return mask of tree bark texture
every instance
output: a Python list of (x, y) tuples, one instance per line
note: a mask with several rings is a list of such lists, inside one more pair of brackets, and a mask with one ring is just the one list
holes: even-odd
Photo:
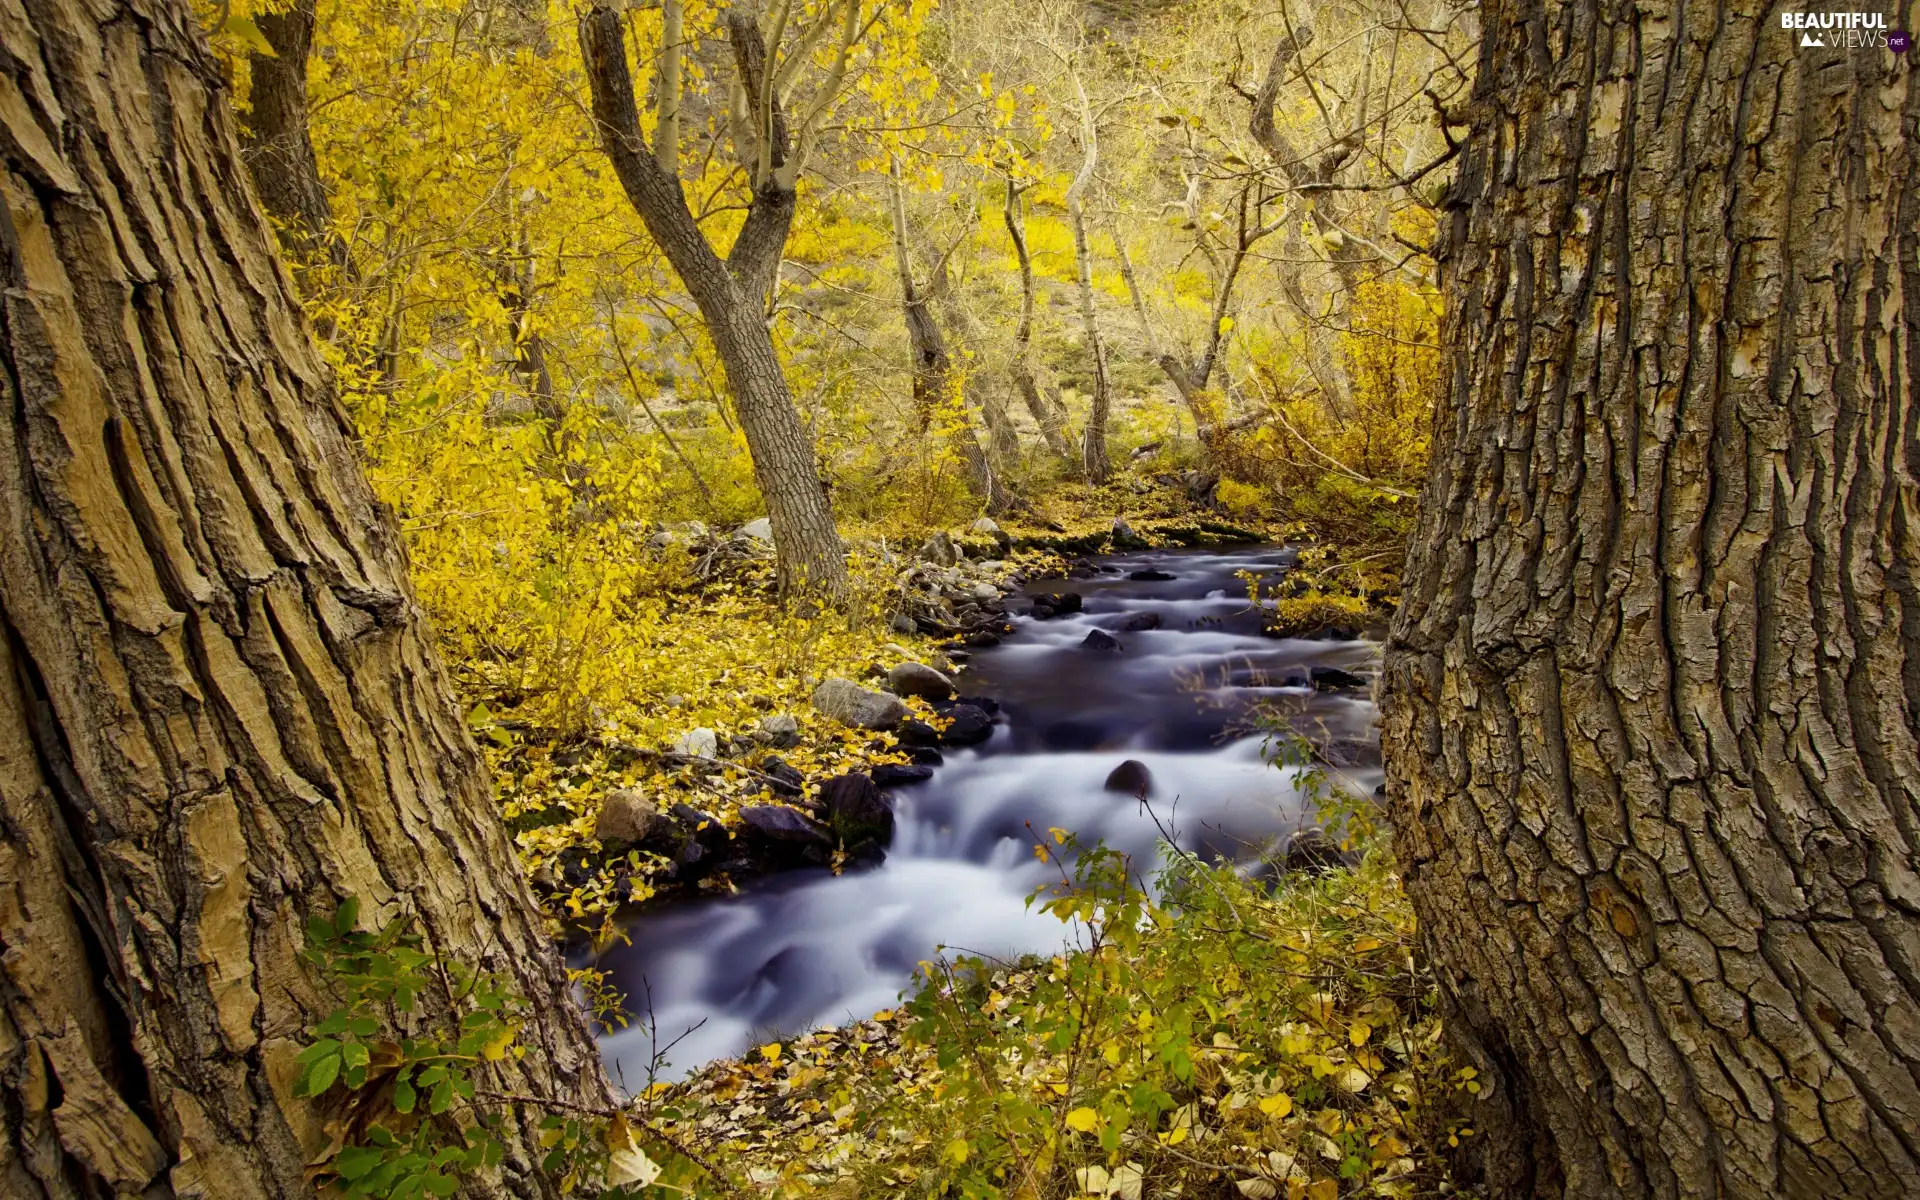
[[(786, 122), (777, 104), (771, 105), (768, 134), (772, 172), (754, 194), (747, 217), (726, 259), (716, 253), (690, 210), (679, 175), (665, 169), (642, 135), (621, 11), (597, 4), (581, 14), (579, 32), (600, 140), (628, 198), (695, 301), (725, 369), (773, 531), (782, 594), (810, 591), (838, 597), (848, 590), (845, 556), (810, 437), (795, 406), (763, 311), (791, 226), (797, 196), (779, 179), (787, 148)], [(767, 54), (750, 12), (732, 9), (727, 23), (743, 85), (758, 95)]]
[(1909, 1197), (1920, 1193), (1920, 554), (1916, 485), (1920, 309), (1920, 94), (1908, 65), (1882, 47), (1806, 49), (1759, 3), (1490, 2), (1468, 143), (1441, 227), (1450, 377), (1384, 675), (1384, 725), (1395, 841), (1455, 1044), (1487, 1086), (1472, 1122), (1488, 1195), (1592, 1197)]
[[(0, 19), (1, 156), (0, 475), (0, 1195), (30, 1200), (119, 1194), (233, 1200), (311, 1196), (304, 1165), (327, 1144), (328, 1107), (290, 1094), (305, 1028), (337, 1003), (300, 960), (306, 919), (357, 895), (368, 926), (410, 909), (442, 952), (508, 975), (531, 1002), (525, 1062), (501, 1064), (500, 1089), (599, 1103), (607, 1084), (513, 855), (408, 580), (394, 521), (367, 488), (351, 435), (247, 182), (222, 78), (187, 5), (17, 0)], [(541, 1196), (533, 1112), (508, 1119), (509, 1163), (474, 1194)]]

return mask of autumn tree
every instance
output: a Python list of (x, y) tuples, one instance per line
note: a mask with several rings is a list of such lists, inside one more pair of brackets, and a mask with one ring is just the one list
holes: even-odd
[[(838, 594), (847, 587), (844, 554), (809, 434), (802, 424), (769, 331), (766, 305), (794, 219), (798, 182), (867, 24), (860, 0), (823, 4), (806, 24), (791, 0), (776, 5), (770, 34), (762, 31), (755, 13), (741, 5), (728, 8), (723, 16), (735, 66), (727, 130), (747, 191), (746, 214), (723, 258), (692, 208), (680, 174), (685, 16), (682, 0), (665, 0), (655, 68), (653, 139), (644, 135), (626, 43), (625, 16), (615, 7), (597, 3), (580, 17), (580, 37), (600, 139), (627, 196), (694, 299), (724, 366), (772, 524), (781, 589)], [(790, 123), (786, 108), (824, 41), (831, 60), (798, 120)], [(791, 24), (795, 44), (785, 42)]]
[(1483, 9), (1485, 49), (1442, 233), (1449, 387), (1435, 423), (1432, 470), (1386, 662), (1384, 712), (1394, 835), (1455, 1046), (1481, 1092), (1468, 1145), (1489, 1196), (1892, 1198), (1920, 1193), (1920, 610), (1914, 423), (1920, 327), (1920, 94), (1904, 61), (1880, 48), (1801, 48), (1766, 7), (1496, 0)]
[[(291, 1093), (302, 1036), (333, 1002), (299, 957), (308, 923), (356, 896), (364, 925), (412, 913), (437, 950), (504, 974), (532, 1004), (519, 1035), (529, 1054), (496, 1064), (500, 1089), (603, 1104), (607, 1086), (497, 815), (490, 789), (411, 590), (396, 524), (367, 488), (348, 421), (306, 331), (268, 225), (249, 190), (222, 76), (185, 4), (166, 1), (129, 13), (65, 0), (24, 0), (6, 26), (3, 262), (0, 558), (0, 946), (0, 1193), (21, 1198), (148, 1194), (246, 1199), (311, 1195), (307, 1164), (328, 1147), (327, 1113)], [(475, 1194), (549, 1195), (538, 1173), (537, 1111), (507, 1113), (505, 1179), (477, 1182)]]

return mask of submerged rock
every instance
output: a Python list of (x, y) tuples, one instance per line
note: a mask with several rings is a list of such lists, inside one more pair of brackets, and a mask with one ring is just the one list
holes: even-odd
[(1158, 612), (1144, 612), (1134, 614), (1126, 618), (1119, 627), (1122, 632), (1141, 632), (1161, 629), (1162, 619)]
[(1368, 681), (1364, 678), (1338, 668), (1317, 666), (1309, 669), (1309, 679), (1313, 687), (1322, 691), (1360, 690), (1369, 686)]
[(1096, 628), (1088, 634), (1081, 644), (1081, 648), (1106, 653), (1118, 653), (1124, 649), (1121, 643), (1108, 632)]
[(1129, 579), (1136, 581), (1157, 582), (1174, 580), (1178, 577), (1173, 574), (1156, 569), (1149, 568), (1130, 572)]
[(888, 692), (865, 689), (849, 680), (830, 677), (817, 687), (812, 696), (812, 704), (822, 714), (846, 724), (864, 728), (885, 730), (895, 728), (908, 716), (909, 710), (899, 697)]
[(923, 782), (932, 778), (934, 768), (930, 765), (883, 764), (872, 768), (870, 773), (873, 781), (880, 787), (893, 787)]
[(903, 696), (915, 696), (930, 700), (943, 700), (953, 696), (955, 689), (952, 680), (938, 670), (917, 662), (904, 662), (890, 669), (887, 676), (889, 689), (895, 694)]
[(1105, 790), (1140, 797), (1147, 796), (1151, 792), (1152, 778), (1149, 767), (1137, 760), (1128, 759), (1122, 762), (1109, 774), (1103, 786)]

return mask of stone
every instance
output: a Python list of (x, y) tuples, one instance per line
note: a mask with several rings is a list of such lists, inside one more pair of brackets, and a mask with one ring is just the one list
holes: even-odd
[(1049, 605), (1057, 615), (1067, 615), (1081, 612), (1083, 608), (1083, 599), (1080, 594), (1072, 592), (1062, 592), (1048, 599)]
[(1339, 691), (1364, 689), (1369, 686), (1367, 679), (1338, 668), (1318, 666), (1309, 669), (1309, 681), (1315, 689), (1323, 691)]
[(620, 788), (607, 794), (595, 822), (595, 837), (605, 846), (619, 845), (626, 846), (637, 845), (650, 837), (665, 823), (665, 819), (656, 806), (638, 788)]
[(1001, 597), (1001, 591), (992, 584), (982, 583), (972, 586), (969, 592), (970, 598), (980, 603), (985, 604), (998, 602)]
[(883, 846), (891, 837), (894, 826), (893, 801), (868, 774), (854, 773), (831, 778), (822, 783), (820, 791), (821, 810), (828, 828), (842, 846), (851, 847), (871, 839)]
[(982, 516), (974, 522), (970, 527), (971, 532), (989, 535), (1000, 532), (1000, 526), (990, 517)]
[(812, 696), (812, 704), (822, 714), (847, 725), (872, 729), (884, 730), (896, 728), (908, 715), (909, 709), (899, 697), (888, 692), (868, 690), (849, 680), (830, 677), (817, 687)]
[(766, 517), (762, 517), (749, 522), (741, 527), (738, 531), (738, 535), (743, 535), (750, 538), (771, 544), (773, 540), (773, 534), (770, 519)]
[(778, 748), (787, 749), (798, 745), (801, 739), (799, 723), (795, 717), (787, 714), (776, 714), (763, 719), (755, 735), (755, 739)]
[(984, 710), (972, 705), (963, 704), (952, 707), (945, 715), (949, 718), (949, 726), (941, 736), (942, 745), (963, 746), (975, 745), (990, 739), (992, 732), (992, 719)]
[(954, 703), (962, 705), (970, 705), (977, 708), (991, 716), (998, 715), (1001, 707), (998, 701), (990, 697), (978, 696), (961, 696), (956, 698)]
[(804, 786), (804, 778), (800, 771), (777, 756), (770, 756), (759, 766), (759, 772), (768, 778), (767, 785), (775, 794), (792, 797), (800, 795)]
[(913, 618), (905, 613), (896, 613), (890, 618), (889, 627), (892, 631), (904, 635), (913, 635), (919, 628)]
[(699, 727), (682, 734), (673, 745), (673, 753), (696, 758), (712, 758), (716, 756), (718, 748), (717, 736), (713, 728)]
[(923, 782), (932, 778), (934, 771), (931, 765), (922, 765), (882, 764), (871, 769), (871, 777), (878, 786), (885, 788)]
[(1158, 612), (1143, 612), (1134, 614), (1126, 618), (1119, 627), (1122, 632), (1141, 632), (1161, 629), (1162, 619)]
[(673, 818), (675, 835), (713, 850), (723, 847), (731, 840), (728, 831), (718, 818), (684, 803), (676, 803), (669, 811)]
[(981, 630), (966, 634), (964, 641), (968, 647), (978, 649), (986, 649), (999, 645), (1001, 640), (1000, 635)]
[(661, 550), (669, 548), (678, 541), (678, 535), (669, 530), (660, 530), (649, 537), (646, 544), (650, 549)]
[(905, 721), (897, 731), (896, 736), (900, 744), (908, 746), (935, 746), (940, 740), (940, 732), (927, 722), (915, 719)]
[(938, 766), (944, 764), (944, 756), (936, 749), (930, 746), (912, 746), (907, 749), (908, 756), (913, 764), (923, 766)]
[(943, 700), (953, 696), (955, 689), (952, 680), (937, 670), (918, 662), (903, 662), (890, 669), (887, 676), (889, 690), (897, 695), (918, 697), (930, 700)]
[(918, 558), (942, 566), (951, 567), (960, 560), (961, 555), (948, 534), (943, 531), (934, 534), (923, 543), (916, 554)]
[(1082, 649), (1106, 653), (1118, 653), (1124, 649), (1121, 643), (1109, 633), (1103, 630), (1095, 629), (1088, 634), (1081, 644)]
[(1337, 869), (1350, 869), (1358, 864), (1357, 856), (1343, 849), (1321, 829), (1309, 828), (1298, 832), (1288, 839), (1283, 865), (1287, 871), (1314, 874)]
[(1177, 576), (1171, 573), (1155, 569), (1135, 570), (1128, 575), (1129, 579), (1136, 581), (1158, 582), (1175, 580)]
[(825, 825), (793, 809), (775, 805), (751, 805), (740, 808), (741, 821), (747, 831), (768, 841), (826, 848), (832, 848), (835, 843), (831, 830)]
[(1128, 759), (1116, 766), (1104, 782), (1104, 790), (1140, 797), (1150, 794), (1152, 783), (1152, 776), (1148, 767), (1137, 760)]

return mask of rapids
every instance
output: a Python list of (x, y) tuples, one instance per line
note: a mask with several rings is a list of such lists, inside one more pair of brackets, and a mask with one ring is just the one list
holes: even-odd
[[(1002, 712), (991, 739), (975, 749), (951, 751), (930, 782), (897, 789), (897, 832), (883, 866), (836, 876), (822, 869), (791, 872), (746, 885), (737, 896), (682, 901), (641, 911), (625, 928), (632, 941), (599, 959), (640, 1020), (601, 1041), (609, 1069), (629, 1088), (643, 1087), (657, 1046), (668, 1061), (657, 1077), (668, 1080), (776, 1035), (862, 1017), (894, 1004), (919, 963), (940, 947), (997, 957), (1057, 950), (1067, 935), (1060, 921), (1026, 908), (1027, 895), (1058, 872), (1036, 860), (1031, 846), (1055, 825), (1153, 862), (1162, 825), (1187, 849), (1256, 865), (1262, 851), (1306, 823), (1295, 771), (1267, 763), (1267, 739), (1247, 718), (1256, 699), (1280, 709), (1315, 741), (1348, 747), (1347, 783), (1370, 793), (1378, 782), (1373, 707), (1363, 694), (1327, 694), (1305, 685), (1307, 668), (1327, 665), (1370, 676), (1377, 670), (1377, 643), (1264, 638), (1239, 571), (1275, 576), (1293, 563), (1291, 550), (1261, 548), (1238, 551), (1150, 551), (1109, 556), (1098, 579), (1035, 582), (1028, 594), (1074, 591), (1084, 596), (1084, 611), (1040, 622), (1021, 614), (1004, 645), (978, 652), (959, 680), (962, 693), (997, 698)], [(1132, 757), (1152, 771), (1150, 807), (1102, 788), (1111, 769)], [(1124, 650), (1104, 653), (1079, 645), (1095, 627), (1114, 633)], [(1124, 631), (1128, 618), (1157, 613), (1159, 630)], [(1141, 570), (1170, 574), (1167, 580), (1131, 580)]]

